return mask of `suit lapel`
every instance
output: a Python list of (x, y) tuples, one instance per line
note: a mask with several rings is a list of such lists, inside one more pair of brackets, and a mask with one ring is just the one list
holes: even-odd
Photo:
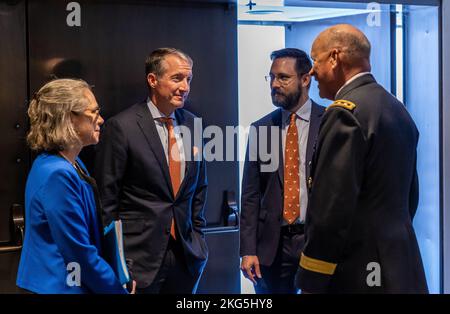
[(324, 108), (318, 105), (313, 101), (312, 102), (311, 113), (309, 130), (307, 143), (305, 168), (306, 180), (310, 175), (310, 170), (309, 163), (311, 162), (314, 151), (314, 146), (316, 142), (322, 116), (324, 112)]
[(162, 171), (170, 192), (170, 195), (173, 195), (172, 183), (171, 182), (169, 170), (163, 147), (152, 116), (150, 111), (147, 106), (147, 103), (141, 103), (141, 104), (137, 113), (137, 122), (142, 131), (158, 162)]
[[(310, 170), (309, 163), (312, 159), (314, 151), (314, 147), (315, 143), (319, 129), (322, 116), (324, 112), (324, 108), (318, 105), (312, 101), (311, 114), (310, 120), (309, 133), (307, 142), (306, 155), (305, 172), (306, 176), (305, 180), (310, 176)], [(279, 127), (279, 157), (278, 178), (279, 176), (281, 187), (284, 183), (284, 165), (283, 156), (282, 133), (282, 110), (275, 110), (272, 116), (272, 121), (273, 125)], [(271, 138), (269, 135), (269, 142)], [(270, 142), (269, 143), (269, 147), (271, 147)]]
[[(282, 129), (282, 111), (283, 110), (279, 109), (275, 111), (274, 111), (272, 115), (272, 126), (274, 126), (278, 127), (278, 133), (279, 141), (278, 139), (279, 146), (278, 144), (279, 149), (278, 154), (278, 160), (279, 164), (278, 169), (278, 178), (279, 176), (281, 186), (283, 187), (284, 177), (284, 164), (283, 160)], [(268, 134), (269, 134), (268, 138), (269, 150), (271, 147), (271, 129), (270, 127)]]

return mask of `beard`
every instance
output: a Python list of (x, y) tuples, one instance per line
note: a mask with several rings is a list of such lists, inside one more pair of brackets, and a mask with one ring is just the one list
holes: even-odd
[(284, 109), (289, 111), (297, 106), (299, 100), (302, 95), (302, 91), (299, 87), (295, 92), (288, 94), (283, 93), (275, 89), (272, 89), (271, 93), (272, 99), (273, 104), (277, 107), (280, 107)]

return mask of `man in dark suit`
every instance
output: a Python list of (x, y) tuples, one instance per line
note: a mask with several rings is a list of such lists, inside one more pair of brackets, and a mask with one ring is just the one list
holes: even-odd
[[(240, 238), (240, 254), (242, 258), (241, 268), (244, 275), (253, 282), (257, 293), (296, 293), (294, 278), (298, 265), (300, 252), (304, 243), (303, 228), (308, 200), (306, 190), (306, 179), (309, 175), (309, 163), (313, 153), (313, 149), (324, 108), (313, 102), (308, 95), (311, 79), (309, 73), (312, 64), (306, 53), (298, 49), (286, 48), (272, 53), (270, 57), (273, 61), (269, 76), (273, 104), (280, 108), (252, 124), (256, 131), (250, 133), (243, 178), (242, 188)], [(271, 153), (273, 158), (269, 161), (262, 156), (263, 152), (270, 152), (271, 147), (275, 149)]]
[(418, 203), (418, 181), (416, 169), (418, 133), (415, 124), (404, 105), (377, 83), (370, 73), (370, 43), (361, 31), (350, 25), (343, 24), (328, 28), (317, 37), (312, 46), (311, 55), (314, 61), (311, 73), (319, 83), (320, 96), (334, 101), (323, 116), (309, 180), (310, 195), (306, 221), (306, 244), (301, 257), (299, 270), (296, 282), (303, 291), (313, 293), (427, 293), (427, 286), (421, 257), (412, 222)]
[(171, 48), (161, 48), (152, 52), (146, 61), (146, 77), (150, 92), (148, 99), (144, 102), (136, 104), (108, 120), (103, 130), (96, 160), (96, 173), (102, 198), (106, 221), (119, 217), (123, 223), (124, 244), (126, 257), (133, 260), (133, 276), (137, 283), (137, 293), (194, 293), (207, 259), (208, 251), (202, 230), (205, 225), (204, 210), (207, 186), (205, 162), (202, 157), (202, 147), (196, 147), (194, 138), (201, 138), (202, 127), (193, 127), (199, 120), (192, 114), (182, 108), (190, 90), (193, 64), (191, 58), (181, 51)]

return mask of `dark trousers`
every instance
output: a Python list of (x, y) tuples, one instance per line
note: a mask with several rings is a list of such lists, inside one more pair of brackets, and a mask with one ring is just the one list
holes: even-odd
[(303, 230), (300, 231), (290, 232), (286, 226), (281, 228), (280, 240), (276, 256), (274, 262), (269, 266), (260, 266), (262, 278), (257, 280), (257, 284), (255, 287), (255, 292), (259, 294), (297, 294), (298, 290), (295, 286), (295, 276), (299, 266), (300, 255), (304, 244), (304, 235)]
[(166, 253), (160, 268), (153, 282), (148, 287), (137, 289), (137, 294), (191, 294), (196, 292), (198, 278), (194, 278), (188, 270), (184, 255), (183, 249), (180, 243), (170, 238)]

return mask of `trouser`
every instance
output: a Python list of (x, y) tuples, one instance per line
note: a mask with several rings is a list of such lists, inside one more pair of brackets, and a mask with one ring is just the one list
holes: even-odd
[(137, 288), (137, 294), (191, 294), (196, 292), (198, 278), (194, 278), (188, 269), (184, 255), (183, 249), (181, 243), (175, 240), (171, 237), (161, 266), (153, 282), (147, 288)]
[(276, 256), (271, 266), (260, 266), (262, 278), (257, 280), (257, 284), (255, 287), (255, 292), (259, 294), (294, 294), (298, 293), (298, 289), (295, 286), (295, 276), (299, 266), (300, 255), (304, 245), (304, 232), (303, 228), (293, 228), (285, 226), (281, 228), (280, 241), (278, 247)]

